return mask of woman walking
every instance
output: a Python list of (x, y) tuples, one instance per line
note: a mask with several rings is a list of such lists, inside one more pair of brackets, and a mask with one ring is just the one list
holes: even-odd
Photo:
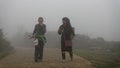
[(58, 34), (61, 35), (61, 48), (63, 63), (66, 58), (65, 53), (65, 52), (69, 52), (69, 54), (72, 62), (73, 59), (73, 55), (72, 46), (72, 41), (74, 34), (75, 36), (74, 31), (70, 23), (70, 22), (69, 18), (65, 17), (62, 19), (63, 24), (59, 27)]
[(46, 31), (46, 26), (47, 25), (43, 24), (43, 19), (44, 18), (40, 17), (38, 19), (38, 24), (36, 24), (33, 32), (33, 36), (36, 36), (34, 38), (38, 40), (38, 44), (36, 44), (35, 49), (35, 60), (36, 62), (41, 61), (42, 61), (43, 57), (43, 51), (44, 45), (46, 41), (46, 39), (44, 35), (45, 35)]

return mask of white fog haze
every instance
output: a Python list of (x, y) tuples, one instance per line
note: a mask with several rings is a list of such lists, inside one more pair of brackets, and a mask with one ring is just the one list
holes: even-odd
[(98, 37), (102, 37), (106, 40), (111, 41), (120, 41), (120, 4), (120, 0), (0, 0), (0, 28), (2, 28), (8, 38), (13, 37), (16, 33), (18, 30), (22, 28), (25, 31), (33, 33), (32, 32), (34, 28), (34, 25), (38, 23), (37, 19), (39, 18), (37, 17), (43, 17), (44, 19), (44, 23), (45, 23), (47, 27), (47, 31), (56, 31), (56, 34), (59, 27), (62, 23), (62, 18), (64, 17), (68, 17), (70, 20), (73, 27), (75, 27), (75, 30), (76, 34), (84, 34), (94, 38)]

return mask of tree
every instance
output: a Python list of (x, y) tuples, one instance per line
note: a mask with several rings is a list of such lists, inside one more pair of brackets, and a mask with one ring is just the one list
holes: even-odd
[(9, 53), (9, 52), (13, 50), (13, 47), (10, 46), (10, 42), (8, 41), (4, 38), (4, 34), (1, 28), (0, 30), (0, 53), (3, 52)]

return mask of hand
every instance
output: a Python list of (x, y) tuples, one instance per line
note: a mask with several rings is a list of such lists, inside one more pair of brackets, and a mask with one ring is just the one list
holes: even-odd
[(61, 30), (62, 34), (64, 30)]
[(33, 36), (32, 34), (32, 38), (35, 38), (34, 34)]
[(64, 28), (62, 28), (61, 30), (62, 34), (64, 32)]

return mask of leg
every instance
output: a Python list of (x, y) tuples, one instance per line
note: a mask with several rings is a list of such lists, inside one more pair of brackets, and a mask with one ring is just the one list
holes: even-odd
[(73, 54), (72, 47), (69, 47), (69, 54), (72, 62), (73, 58)]
[(43, 58), (43, 51), (44, 45), (41, 45), (40, 48), (40, 60), (44, 59)]
[(65, 50), (65, 45), (64, 38), (61, 38), (61, 46), (62, 58), (63, 62), (66, 58), (65, 52), (66, 48)]
[(65, 52), (66, 51), (62, 51), (62, 59), (65, 60), (66, 59)]
[(42, 61), (43, 57), (43, 50), (44, 46), (40, 40), (39, 43), (39, 60)]
[(35, 62), (38, 62), (38, 48), (39, 47), (35, 46), (35, 52), (34, 56)]
[(71, 50), (69, 53), (69, 54), (72, 62), (73, 58), (73, 52)]

